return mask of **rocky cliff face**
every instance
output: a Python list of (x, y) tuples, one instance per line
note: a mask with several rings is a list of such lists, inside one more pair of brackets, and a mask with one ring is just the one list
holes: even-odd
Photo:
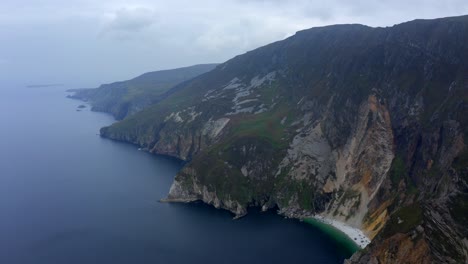
[(70, 90), (75, 93), (69, 97), (90, 102), (92, 106), (92, 111), (105, 112), (111, 114), (118, 120), (124, 119), (126, 116), (131, 115), (144, 109), (153, 104), (158, 102), (166, 97), (168, 92), (173, 87), (211, 70), (217, 65), (215, 64), (202, 64), (170, 70), (165, 70), (146, 73), (130, 80), (101, 85), (99, 88), (89, 89), (82, 89)]
[(387, 28), (374, 28), (358, 25), (341, 25), (304, 30), (283, 41), (274, 43), (229, 60), (212, 71), (185, 84), (161, 102), (123, 121), (101, 130), (103, 136), (137, 144), (153, 152), (177, 157), (189, 162), (175, 178), (167, 200), (178, 201), (199, 200), (231, 211), (237, 216), (245, 215), (248, 206), (259, 206), (264, 209), (278, 207), (281, 214), (299, 218), (320, 214), (362, 229), (374, 241), (365, 249), (355, 254), (348, 263), (467, 263), (468, 253), (468, 153), (465, 142), (468, 128), (468, 62), (468, 16), (433, 20), (418, 20)]

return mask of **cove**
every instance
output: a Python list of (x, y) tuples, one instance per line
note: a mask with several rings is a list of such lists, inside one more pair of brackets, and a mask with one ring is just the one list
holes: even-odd
[(303, 220), (303, 221), (313, 226), (334, 239), (340, 246), (340, 250), (342, 250), (343, 254), (351, 256), (354, 253), (360, 249), (358, 245), (350, 238), (345, 234), (339, 230), (330, 225), (324, 223), (312, 218), (307, 218)]
[(185, 204), (158, 203), (158, 200), (166, 196), (174, 176), (183, 164), (176, 160), (139, 151), (136, 146), (103, 139), (97, 135), (99, 128), (115, 121), (108, 115), (89, 111), (89, 107), (77, 109), (81, 102), (65, 98), (65, 87), (26, 88), (0, 86), (0, 263), (214, 263), (341, 263), (353, 252), (334, 235), (329, 235), (320, 228), (297, 220), (286, 219), (272, 212), (263, 213), (256, 210), (250, 210), (247, 216), (233, 221), (231, 213), (199, 203)]

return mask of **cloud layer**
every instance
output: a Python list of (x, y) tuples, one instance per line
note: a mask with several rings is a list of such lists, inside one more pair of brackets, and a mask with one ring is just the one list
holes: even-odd
[(289, 36), (299, 30), (316, 26), (340, 23), (359, 23), (375, 26), (388, 26), (417, 18), (432, 18), (468, 14), (468, 0), (416, 0), (412, 1), (342, 0), (315, 1), (305, 0), (288, 1), (280, 0), (228, 0), (224, 1), (206, 0), (195, 1), (183, 0), (166, 1), (162, 0), (112, 1), (71, 0), (67, 1), (49, 0), (35, 1), (3, 0), (0, 5), (0, 82), (58, 82), (78, 86), (94, 86), (100, 83), (128, 78), (147, 71), (208, 62), (221, 62), (246, 51)]

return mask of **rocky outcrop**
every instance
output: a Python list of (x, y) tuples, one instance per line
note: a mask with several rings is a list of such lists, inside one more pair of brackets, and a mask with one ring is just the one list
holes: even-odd
[[(205, 203), (212, 205), (216, 208), (222, 208), (230, 211), (234, 213), (236, 218), (244, 216), (247, 212), (246, 208), (234, 200), (227, 198), (220, 199), (215, 191), (211, 191), (205, 186), (199, 183), (196, 174), (195, 170), (188, 168), (184, 168), (179, 174), (179, 179), (175, 179), (169, 191), (169, 196), (161, 201), (168, 202), (189, 202), (201, 200)], [(184, 177), (181, 181), (180, 177)]]
[(160, 102), (122, 121), (101, 130), (102, 136), (135, 143), (153, 152), (173, 156), (188, 162), (176, 177), (168, 195), (167, 201), (188, 201), (201, 200), (216, 207), (229, 210), (239, 217), (245, 214), (248, 207), (276, 208), (285, 216), (301, 218), (317, 215), (340, 221), (364, 231), (372, 240), (368, 247), (351, 258), (349, 263), (462, 263), (467, 261), (468, 213), (468, 151), (465, 143), (468, 130), (467, 78), (468, 64), (461, 59), (468, 56), (468, 16), (434, 20), (418, 20), (387, 28), (372, 28), (360, 25), (342, 25), (309, 29), (286, 39), (233, 58), (212, 71), (182, 85)]

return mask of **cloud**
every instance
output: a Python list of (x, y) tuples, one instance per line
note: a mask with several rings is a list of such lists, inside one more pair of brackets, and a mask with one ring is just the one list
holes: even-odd
[(144, 7), (139, 7), (135, 8), (122, 8), (113, 13), (106, 14), (103, 16), (104, 20), (100, 34), (102, 36), (108, 35), (112, 36), (116, 36), (120, 38), (124, 38), (132, 35), (140, 33), (144, 31), (154, 25), (158, 23), (158, 16), (156, 12), (152, 9)]
[(417, 18), (430, 18), (468, 14), (468, 0), (400, 0), (388, 1), (366, 0), (329, 0), (325, 1), (309, 0), (197, 0), (99, 0), (43, 0), (39, 1), (17, 0), (1, 0), (0, 5), (0, 57), (8, 61), (8, 67), (0, 61), (8, 72), (4, 76), (21, 80), (26, 76), (37, 79), (30, 82), (43, 82), (45, 78), (63, 78), (72, 80), (56, 80), (68, 84), (84, 76), (96, 85), (103, 82), (129, 78), (146, 71), (207, 62), (222, 62), (236, 55), (291, 35), (300, 30), (323, 25), (347, 23), (358, 23), (374, 26), (388, 26)]

